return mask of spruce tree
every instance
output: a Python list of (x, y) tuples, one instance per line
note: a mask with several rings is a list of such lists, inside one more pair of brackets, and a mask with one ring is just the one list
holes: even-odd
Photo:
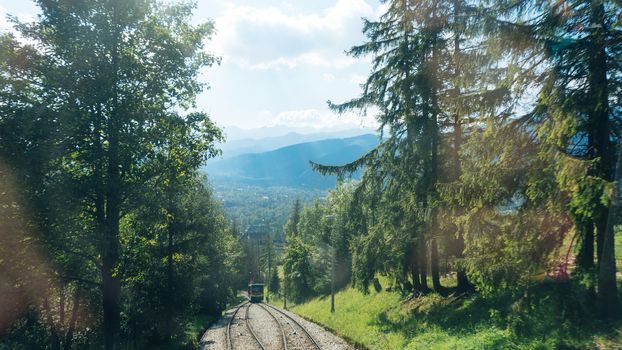
[[(409, 230), (413, 247), (406, 249), (413, 277), (414, 287), (426, 290), (427, 265), (429, 260), (434, 289), (443, 291), (439, 278), (438, 257), (438, 243), (457, 246), (456, 254), (459, 261), (464, 247), (461, 229), (450, 222), (451, 212), (460, 212), (460, 207), (450, 207), (449, 202), (439, 196), (438, 186), (456, 181), (460, 176), (460, 149), (465, 140), (462, 134), (484, 117), (508, 113), (508, 88), (492, 84), (503, 77), (503, 70), (494, 66), (495, 56), (484, 51), (483, 38), (475, 7), (467, 1), (389, 1), (386, 13), (376, 22), (364, 21), (364, 31), (370, 40), (365, 44), (353, 47), (349, 53), (355, 57), (369, 55), (373, 57), (372, 71), (360, 97), (339, 105), (329, 104), (339, 113), (354, 109), (377, 108), (381, 132), (389, 134), (387, 139), (377, 148), (357, 161), (341, 167), (315, 166), (321, 172), (338, 173), (351, 171), (362, 166), (368, 166), (361, 185), (379, 184), (384, 192), (390, 182), (369, 180), (374, 176), (394, 179), (408, 195), (402, 198), (393, 196), (409, 214), (402, 219), (401, 230)], [(464, 270), (459, 267), (459, 290), (469, 290), (469, 283)], [(461, 44), (468, 44), (468, 49), (462, 49)]]
[[(622, 9), (618, 1), (578, 0), (569, 2), (542, 2), (522, 1), (512, 4), (498, 1), (490, 12), (498, 17), (489, 28), (499, 37), (513, 39), (520, 35), (516, 40), (507, 40), (513, 47), (501, 46), (514, 54), (514, 61), (522, 70), (522, 82), (536, 82), (532, 85), (540, 90), (535, 108), (522, 119), (524, 123), (537, 132), (540, 141), (559, 154), (557, 160), (560, 184), (573, 192), (568, 208), (580, 236), (577, 260), (578, 269), (596, 281), (602, 314), (610, 314), (618, 306), (615, 273), (613, 234), (614, 217), (609, 216), (612, 200), (608, 193), (613, 181), (617, 150), (615, 144), (620, 142), (621, 131), (620, 88), (622, 81), (622, 66), (618, 63), (622, 49), (622, 34), (619, 29), (619, 14)], [(572, 175), (578, 159), (582, 161), (586, 176)], [(593, 263), (596, 255), (598, 264)]]

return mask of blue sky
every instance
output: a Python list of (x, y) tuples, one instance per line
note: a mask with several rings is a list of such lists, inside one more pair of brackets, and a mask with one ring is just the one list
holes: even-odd
[[(370, 69), (369, 60), (356, 60), (344, 54), (345, 49), (364, 41), (361, 17), (376, 18), (381, 10), (380, 0), (199, 0), (195, 21), (214, 20), (217, 32), (212, 41), (206, 43), (207, 50), (223, 58), (221, 65), (204, 71), (200, 79), (210, 84), (210, 89), (199, 96), (197, 103), (199, 108), (209, 113), (219, 125), (249, 128), (268, 126), (304, 127), (311, 129), (331, 129), (366, 126), (374, 127), (372, 118), (363, 119), (356, 113), (338, 117), (327, 109), (326, 103), (328, 99), (338, 102), (357, 96), (360, 92), (359, 84), (364, 81)], [(4, 17), (8, 13), (27, 19), (34, 19), (38, 10), (30, 0), (0, 0), (0, 29), (8, 27)]]

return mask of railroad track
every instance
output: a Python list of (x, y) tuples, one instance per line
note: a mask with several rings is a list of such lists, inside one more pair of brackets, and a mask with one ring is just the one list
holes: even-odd
[(248, 314), (250, 308), (253, 304), (252, 303), (248, 303), (248, 306), (246, 307), (245, 318), (245, 322), (248, 329), (259, 346), (262, 350), (266, 350), (265, 346), (263, 345), (253, 330), (253, 329), (250, 324)]
[[(227, 325), (226, 335), (227, 341), (227, 350), (233, 350), (233, 342), (231, 334), (231, 327), (234, 320), (239, 311), (243, 307), (245, 307), (245, 312), (244, 319), (246, 327), (254, 340), (254, 342), (258, 345), (261, 350), (267, 350), (261, 342), (253, 330), (249, 322), (248, 312), (252, 304), (250, 302), (246, 302), (241, 304), (237, 307)], [(240, 332), (240, 336), (242, 335)]]
[[(298, 322), (294, 319), (285, 313), (269, 304), (258, 304), (268, 312), (273, 318), (278, 319), (268, 308), (272, 310), (277, 312), (286, 322), (290, 327), (292, 331), (291, 337), (296, 339), (300, 349), (305, 350), (309, 349), (313, 349), (322, 350), (321, 348), (305, 327)], [(301, 330), (304, 335), (303, 337), (298, 337), (299, 334), (294, 325)], [(282, 322), (278, 322), (281, 326), (281, 330), (283, 330)], [(286, 340), (284, 344), (287, 344)], [(285, 349), (289, 349), (286, 346)]]
[(241, 303), (236, 309), (229, 320), (227, 325), (226, 332), (227, 350), (232, 350), (233, 349), (232, 345), (231, 334), (231, 326), (234, 319), (241, 307), (245, 305), (247, 303)]
[[(238, 331), (240, 337), (235, 341), (241, 343), (239, 344), (234, 344), (232, 333), (232, 326), (242, 323), (236, 320), (236, 315), (238, 320), (242, 318), (238, 315), (241, 309), (244, 308), (244, 323), (249, 333), (252, 337), (252, 341), (260, 350), (268, 350), (260, 340), (249, 321), (249, 309), (254, 306), (257, 306), (264, 310), (275, 321), (279, 328), (281, 335), (281, 340), (279, 349), (288, 350), (321, 350), (321, 348), (304, 326), (288, 315), (280, 310), (268, 304), (253, 304), (249, 302), (244, 302), (237, 307), (228, 322), (226, 330), (226, 334), (227, 350), (233, 350), (238, 348), (245, 349), (251, 344), (242, 344), (246, 340), (242, 340), (243, 334)], [(288, 330), (285, 329), (289, 326)]]
[(286, 333), (282, 324), (275, 315), (271, 312), (262, 304), (256, 304), (258, 305), (267, 312), (276, 323), (279, 327), (282, 337), (282, 348), (285, 350), (289, 350), (287, 343)]

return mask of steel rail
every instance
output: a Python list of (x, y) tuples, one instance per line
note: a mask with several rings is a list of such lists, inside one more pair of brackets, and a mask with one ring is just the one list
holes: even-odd
[(314, 346), (319, 350), (321, 350), (321, 348), (316, 341), (305, 328), (301, 324), (291, 317), (277, 308), (269, 304), (264, 304), (266, 305), (272, 309), (285, 316), (286, 317), (299, 327), (306, 335), (308, 339), (310, 339)]
[(239, 305), (234, 312), (230, 320), (228, 321), (226, 333), (227, 339), (227, 349), (229, 350), (233, 350), (232, 344), (231, 333), (231, 325), (236, 315), (240, 309), (241, 308), (247, 303), (245, 302)]
[(287, 341), (284, 329), (282, 324), (275, 315), (266, 308), (263, 303), (259, 303), (261, 304), (256, 304), (259, 306), (267, 312), (275, 321), (279, 326), (282, 336), (282, 342), (284, 350), (288, 350)]
[(254, 332), (251, 326), (249, 321), (248, 312), (250, 308), (253, 304), (252, 303), (248, 303), (248, 305), (246, 309), (245, 318), (246, 325), (251, 334), (254, 338), (262, 350), (266, 350), (266, 349), (257, 336)]

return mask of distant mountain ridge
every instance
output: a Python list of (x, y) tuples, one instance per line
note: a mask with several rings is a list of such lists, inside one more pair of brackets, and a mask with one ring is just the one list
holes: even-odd
[[(350, 125), (345, 125), (327, 128), (295, 127), (282, 125), (278, 125), (266, 127), (248, 128), (249, 129), (231, 125), (229, 126), (223, 126), (223, 130), (226, 136), (228, 142), (245, 139), (254, 139), (256, 140), (266, 138), (279, 137), (290, 133), (294, 133), (303, 135), (320, 134), (334, 134), (334, 138), (356, 136), (352, 134), (348, 136), (347, 133), (352, 131), (359, 130), (358, 135), (369, 133), (375, 133), (375, 129), (364, 127), (354, 127)], [(340, 133), (343, 133), (342, 136), (336, 136)]]
[(324, 189), (334, 187), (336, 183), (336, 176), (324, 176), (312, 170), (308, 161), (312, 161), (323, 164), (338, 165), (351, 162), (369, 151), (379, 143), (378, 135), (366, 134), (348, 138), (331, 139), (295, 144), (267, 152), (246, 154), (220, 160), (210, 161), (205, 168), (211, 181), (216, 184), (231, 184), (238, 183), (259, 186), (283, 186), (299, 188), (307, 188)]
[(250, 153), (260, 153), (274, 150), (291, 145), (308, 142), (318, 141), (328, 139), (336, 139), (353, 137), (373, 133), (373, 130), (360, 128), (358, 129), (350, 129), (338, 131), (333, 131), (309, 133), (289, 132), (283, 135), (260, 138), (251, 138), (235, 139), (226, 142), (218, 146), (222, 151), (223, 158), (230, 158), (238, 155)]

